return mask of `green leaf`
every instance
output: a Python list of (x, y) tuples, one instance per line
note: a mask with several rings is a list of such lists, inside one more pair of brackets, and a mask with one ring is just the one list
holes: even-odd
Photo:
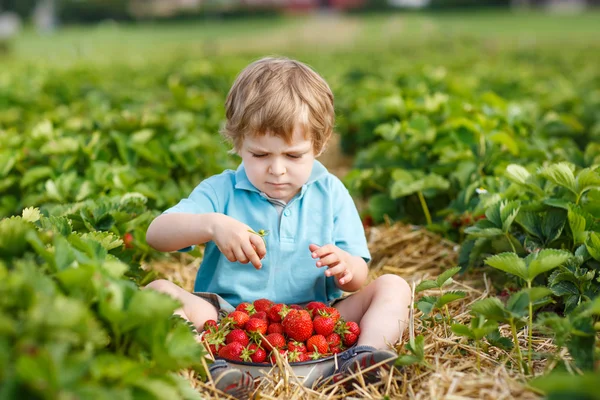
[(123, 328), (125, 331), (156, 319), (168, 319), (173, 312), (180, 306), (180, 303), (167, 295), (151, 290), (137, 290), (126, 309), (127, 315), (127, 320), (123, 321)]
[(418, 293), (425, 290), (431, 290), (429, 289), (439, 288), (438, 284), (435, 281), (431, 280), (425, 280), (423, 281), (422, 281), (417, 285), (415, 289), (415, 293)]
[(591, 373), (587, 373), (583, 375), (577, 375), (565, 372), (554, 372), (545, 376), (533, 379), (530, 383), (532, 386), (541, 390), (545, 393), (550, 400), (567, 399), (587, 400), (598, 399), (598, 374)]
[(577, 173), (576, 184), (576, 189), (578, 197), (580, 197), (586, 192), (592, 189), (596, 189), (600, 188), (600, 175), (595, 168), (586, 168)]
[(485, 259), (485, 263), (495, 268), (514, 275), (519, 277), (525, 280), (528, 280), (528, 274), (527, 267), (524, 260), (518, 257), (518, 255), (514, 253), (506, 252), (507, 253), (502, 253), (489, 257)]
[(529, 263), (527, 271), (527, 276), (526, 280), (531, 281), (537, 276), (558, 267), (569, 259), (572, 255), (571, 253), (566, 251), (553, 249), (545, 249), (537, 253), (532, 253), (525, 259)]
[(496, 329), (487, 334), (486, 338), (491, 345), (507, 351), (510, 351), (514, 346), (513, 342), (512, 342), (511, 338), (506, 337), (502, 337), (500, 331), (496, 326)]
[(577, 195), (578, 193), (573, 172), (574, 167), (570, 164), (565, 162), (561, 162), (561, 163), (549, 165), (549, 166), (540, 168), (538, 174), (544, 177), (556, 185), (563, 187), (567, 189), (573, 193)]
[(586, 248), (589, 253), (595, 260), (600, 261), (600, 234), (596, 232), (590, 232), (587, 239), (585, 243)]
[(437, 286), (438, 288), (442, 288), (445, 285), (451, 283), (451, 277), (457, 273), (462, 269), (459, 267), (454, 267), (443, 272), (438, 276), (436, 280)]
[(585, 217), (581, 215), (581, 211), (570, 206), (568, 213), (568, 219), (571, 232), (573, 236), (573, 241), (575, 246), (585, 243), (587, 235), (586, 230), (586, 221)]
[(466, 293), (461, 291), (452, 291), (444, 293), (437, 301), (436, 300), (435, 307), (439, 309), (450, 303), (463, 298), (466, 297)]
[(503, 322), (507, 321), (507, 311), (502, 303), (499, 299), (495, 297), (491, 297), (477, 301), (471, 305), (471, 310), (474, 312), (482, 315), (489, 319), (492, 319), (499, 322)]
[(464, 336), (469, 338), (471, 339), (475, 339), (475, 335), (471, 329), (468, 326), (460, 324), (452, 324), (451, 327), (452, 332), (460, 336)]
[(529, 171), (523, 167), (517, 164), (511, 164), (507, 166), (505, 174), (508, 179), (515, 183), (525, 186), (527, 181), (531, 176)]

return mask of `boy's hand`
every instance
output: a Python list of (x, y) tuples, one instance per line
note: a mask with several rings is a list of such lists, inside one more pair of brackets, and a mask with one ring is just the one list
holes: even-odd
[(231, 262), (239, 262), (243, 264), (252, 263), (257, 270), (262, 267), (261, 259), (266, 255), (266, 247), (263, 238), (257, 234), (247, 225), (228, 216), (222, 215), (214, 225), (213, 230), (213, 240), (223, 255)]
[(313, 258), (319, 258), (319, 260), (316, 264), (317, 267), (322, 267), (326, 266), (328, 268), (325, 272), (325, 276), (334, 276), (337, 278), (340, 285), (348, 284), (353, 278), (353, 274), (347, 261), (351, 255), (333, 244), (328, 244), (323, 246), (319, 246), (315, 244), (310, 244), (309, 249), (312, 253)]

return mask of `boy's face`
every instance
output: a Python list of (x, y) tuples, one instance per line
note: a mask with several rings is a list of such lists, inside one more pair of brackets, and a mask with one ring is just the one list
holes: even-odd
[(305, 138), (303, 130), (298, 128), (294, 130), (292, 144), (287, 144), (284, 139), (268, 134), (260, 136), (247, 136), (243, 141), (239, 154), (243, 161), (248, 178), (255, 187), (270, 197), (288, 202), (297, 194), (310, 177), (315, 157), (311, 140)]

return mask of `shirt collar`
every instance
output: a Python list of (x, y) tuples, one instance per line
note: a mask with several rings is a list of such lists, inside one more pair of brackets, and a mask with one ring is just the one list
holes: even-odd
[[(253, 191), (259, 193), (261, 192), (249, 181), (244, 166), (242, 162), (237, 169), (235, 173), (235, 188), (238, 189)], [(319, 161), (315, 160), (313, 166), (311, 174), (307, 182), (302, 186), (301, 193), (303, 194), (308, 186), (313, 183), (326, 176), (327, 174), (327, 169)]]

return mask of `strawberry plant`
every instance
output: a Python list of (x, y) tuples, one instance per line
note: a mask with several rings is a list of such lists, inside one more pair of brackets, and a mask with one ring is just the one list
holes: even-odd
[[(437, 296), (432, 295), (428, 296), (424, 296), (417, 301), (416, 306), (423, 314), (422, 318), (428, 318), (431, 324), (440, 320), (443, 322), (445, 328), (447, 323), (451, 323), (452, 319), (448, 308), (448, 304), (461, 299), (467, 295), (461, 291), (454, 291), (444, 292), (443, 287), (451, 283), (454, 275), (460, 271), (460, 267), (455, 267), (443, 272), (434, 280), (425, 280), (420, 282), (415, 289), (415, 294), (426, 290), (437, 289), (441, 295)], [(443, 313), (437, 314), (434, 312), (445, 310), (445, 317)]]

